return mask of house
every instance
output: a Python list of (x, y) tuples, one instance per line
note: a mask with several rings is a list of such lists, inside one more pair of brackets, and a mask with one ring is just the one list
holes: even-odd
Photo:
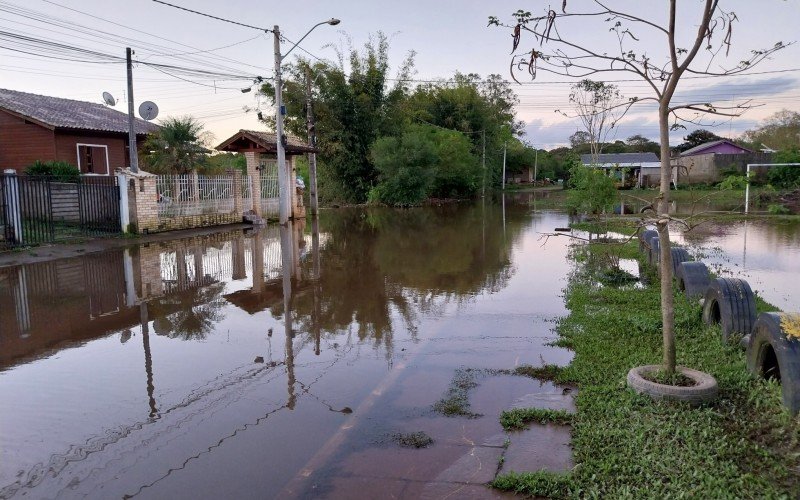
[(534, 181), (535, 170), (533, 166), (522, 167), (521, 172), (506, 172), (506, 183), (510, 184), (531, 183)]
[[(111, 175), (117, 167), (129, 167), (128, 142), (128, 115), (101, 104), (60, 98), (4, 89), (0, 89), (0, 168), (22, 171), (37, 160), (48, 161), (62, 161), (78, 166), (81, 172), (90, 174)], [(135, 119), (135, 129), (137, 136), (137, 147), (143, 142), (147, 134), (158, 130), (158, 126), (140, 119)]]
[[(677, 159), (678, 167), (677, 171), (678, 181), (684, 184), (713, 183), (721, 181), (728, 172), (740, 172), (743, 176), (747, 163), (770, 163), (772, 154), (763, 152), (755, 152), (734, 143), (726, 139), (721, 139), (701, 144), (681, 153)], [(764, 171), (756, 171), (756, 175), (764, 175)]]
[(660, 161), (657, 155), (651, 151), (642, 153), (621, 153), (599, 154), (595, 162), (591, 154), (581, 155), (581, 161), (584, 165), (596, 168), (606, 169), (608, 173), (617, 179), (619, 187), (647, 187), (659, 185), (660, 179)]

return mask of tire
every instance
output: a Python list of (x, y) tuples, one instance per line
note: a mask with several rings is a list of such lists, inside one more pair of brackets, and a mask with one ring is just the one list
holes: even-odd
[(782, 313), (767, 312), (760, 314), (756, 322), (746, 352), (748, 370), (758, 377), (779, 379), (781, 385), (783, 402), (794, 417), (800, 410), (800, 340), (795, 337), (789, 338), (782, 328), (781, 319), (788, 315)]
[(732, 335), (737, 333), (743, 336), (750, 334), (756, 321), (755, 297), (747, 281), (734, 278), (718, 278), (711, 280), (704, 296), (703, 312), (702, 317), (705, 325), (720, 324), (722, 328), (722, 341), (727, 342)]
[(678, 270), (679, 265), (684, 262), (688, 262), (693, 260), (686, 249), (679, 247), (672, 247), (671, 250), (672, 264), (673, 272), (673, 276), (677, 276)]
[(645, 252), (649, 251), (649, 240), (654, 237), (657, 237), (658, 235), (657, 231), (653, 230), (646, 230), (639, 234), (639, 247), (640, 251)]
[(706, 266), (703, 262), (683, 262), (678, 265), (676, 276), (679, 289), (682, 290), (687, 298), (696, 298), (703, 297), (710, 283), (710, 278), (708, 270)]
[(644, 250), (646, 251), (650, 249), (651, 245), (651, 241), (653, 238), (658, 237), (658, 232), (654, 230), (648, 230), (644, 232), (642, 240), (643, 240), (644, 244)]
[(658, 267), (660, 250), (660, 238), (656, 236), (650, 239), (649, 246), (648, 258), (648, 262), (651, 266)]
[(647, 365), (634, 368), (629, 371), (627, 377), (627, 385), (637, 393), (648, 395), (652, 398), (686, 402), (693, 405), (698, 405), (716, 399), (718, 392), (718, 385), (713, 376), (699, 371), (680, 366), (676, 367), (677, 371), (694, 380), (696, 385), (689, 387), (670, 386), (650, 381), (644, 378), (643, 374), (661, 369), (662, 365)]

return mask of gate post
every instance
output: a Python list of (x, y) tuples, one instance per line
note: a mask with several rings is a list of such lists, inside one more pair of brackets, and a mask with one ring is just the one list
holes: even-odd
[(124, 173), (123, 173), (116, 174), (117, 181), (117, 185), (119, 192), (119, 202), (120, 220), (121, 232), (124, 234), (129, 232), (128, 230), (130, 223), (127, 177)]
[(14, 169), (6, 169), (4, 172), (6, 179), (4, 192), (2, 194), (5, 200), (6, 208), (6, 214), (7, 222), (12, 228), (14, 241), (15, 245), (24, 243), (23, 234), (18, 180)]

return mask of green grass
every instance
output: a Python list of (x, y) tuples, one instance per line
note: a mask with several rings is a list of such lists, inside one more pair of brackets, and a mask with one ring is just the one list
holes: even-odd
[(543, 424), (552, 423), (560, 425), (567, 425), (572, 423), (573, 415), (564, 410), (557, 410), (537, 408), (514, 408), (516, 409), (506, 410), (501, 413), (500, 422), (505, 430), (518, 430), (526, 428), (528, 424), (533, 423)]
[[(717, 380), (721, 391), (717, 401), (695, 408), (680, 403), (658, 402), (627, 389), (624, 378), (631, 367), (661, 363), (662, 346), (659, 283), (640, 288), (618, 288), (598, 286), (590, 271), (592, 258), (584, 254), (586, 246), (571, 255), (576, 264), (565, 293), (569, 315), (561, 320), (557, 330), (576, 352), (572, 363), (560, 372), (556, 382), (577, 385), (576, 413), (571, 419), (575, 469), (567, 476), (542, 473), (503, 475), (492, 483), (496, 488), (545, 497), (649, 498), (798, 498), (800, 491), (800, 417), (792, 418), (782, 404), (779, 384), (751, 377), (746, 369), (744, 353), (738, 346), (721, 343), (719, 329), (702, 324), (700, 306), (675, 293), (677, 363), (712, 374)], [(772, 307), (759, 301), (759, 310)]]
[(483, 415), (475, 413), (470, 410), (469, 391), (477, 386), (476, 377), (480, 372), (475, 370), (465, 369), (458, 369), (455, 373), (454, 377), (445, 395), (432, 406), (434, 411), (448, 417), (458, 417), (477, 418)]

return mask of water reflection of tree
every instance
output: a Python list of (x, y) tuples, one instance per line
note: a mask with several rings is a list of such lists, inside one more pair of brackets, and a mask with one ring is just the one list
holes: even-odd
[(222, 320), (224, 316), (221, 311), (227, 302), (222, 296), (225, 286), (223, 282), (217, 282), (206, 285), (199, 285), (174, 292), (157, 300), (150, 302), (150, 313), (153, 320), (153, 329), (159, 335), (186, 340), (203, 340), (214, 328), (215, 324)]
[[(321, 255), (322, 267), (318, 283), (298, 287), (293, 302), (293, 319), (298, 330), (305, 332), (321, 331), (323, 336), (334, 336), (354, 328), (360, 340), (371, 339), (387, 348), (387, 355), (391, 354), (393, 331), (392, 318), (399, 316), (414, 339), (416, 334), (417, 314), (433, 312), (448, 302), (472, 297), (483, 290), (496, 291), (506, 286), (511, 276), (511, 249), (528, 219), (523, 210), (507, 211), (505, 231), (500, 207), (487, 205), (486, 207), (453, 205), (423, 210), (358, 209), (338, 211), (323, 217), (321, 225), (328, 238)], [(278, 317), (282, 314), (282, 305), (276, 305), (271, 312)], [(304, 266), (312, 267), (310, 259)]]

